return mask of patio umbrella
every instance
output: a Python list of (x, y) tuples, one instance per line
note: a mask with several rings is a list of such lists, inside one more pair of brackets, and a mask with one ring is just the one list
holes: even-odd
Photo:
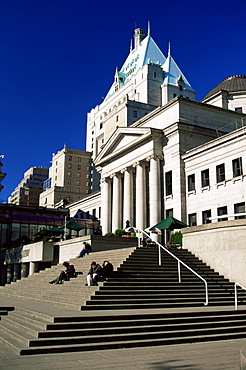
[(170, 216), (165, 219), (161, 221), (155, 225), (149, 228), (150, 231), (156, 229), (156, 228), (161, 230), (164, 229), (172, 230), (176, 229), (180, 229), (188, 226), (188, 225), (178, 220), (171, 216)]
[(69, 220), (71, 221), (69, 221), (64, 225), (58, 228), (64, 230), (65, 228), (71, 230), (79, 231), (85, 228), (83, 227), (85, 226), (83, 226), (78, 223), (74, 221)]

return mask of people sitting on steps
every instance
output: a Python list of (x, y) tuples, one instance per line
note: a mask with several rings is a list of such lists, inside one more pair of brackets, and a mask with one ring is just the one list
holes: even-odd
[(92, 261), (91, 266), (87, 275), (87, 284), (84, 285), (89, 286), (96, 286), (98, 285), (98, 281), (101, 281), (102, 277), (102, 268), (99, 264), (94, 261)]
[(55, 279), (49, 282), (51, 284), (63, 284), (63, 281), (69, 281), (71, 277), (75, 277), (77, 276), (75, 270), (74, 265), (70, 265), (68, 262), (64, 262), (63, 265), (64, 266), (66, 267), (65, 271), (61, 271), (60, 275)]
[(102, 265), (102, 272), (101, 270), (102, 281), (104, 281), (108, 278), (112, 276), (113, 271), (113, 267), (112, 263), (111, 263), (108, 261), (104, 261)]
[(78, 257), (78, 258), (83, 257), (86, 253), (89, 254), (92, 250), (91, 245), (87, 242), (83, 242), (83, 248), (80, 253)]

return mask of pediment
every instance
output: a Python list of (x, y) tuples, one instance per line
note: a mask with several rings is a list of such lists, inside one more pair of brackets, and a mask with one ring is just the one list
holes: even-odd
[(102, 150), (98, 155), (95, 160), (95, 164), (97, 164), (102, 161), (103, 161), (112, 157), (118, 156), (124, 153), (125, 151), (129, 150), (135, 146), (141, 145), (141, 141), (145, 139), (149, 135), (151, 134), (151, 128), (146, 128), (125, 127), (123, 128), (118, 128), (111, 137), (106, 144)]

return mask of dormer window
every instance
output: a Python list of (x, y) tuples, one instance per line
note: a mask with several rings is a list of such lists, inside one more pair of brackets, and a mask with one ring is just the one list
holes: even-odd
[(183, 86), (181, 85), (179, 85), (179, 90), (182, 91), (183, 91)]

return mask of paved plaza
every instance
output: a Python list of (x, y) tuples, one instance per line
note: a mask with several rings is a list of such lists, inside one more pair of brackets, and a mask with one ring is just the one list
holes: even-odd
[(198, 343), (181, 345), (163, 346), (140, 348), (99, 351), (71, 353), (25, 356), (19, 356), (0, 344), (0, 370), (15, 370), (19, 369), (26, 370), (84, 369), (82, 370), (97, 369), (136, 369), (134, 370), (142, 369), (165, 370), (183, 369), (200, 370), (207, 369), (214, 370), (218, 369), (229, 370), (233, 370), (240, 369), (240, 351), (242, 347), (246, 345), (246, 340), (240, 340)]

